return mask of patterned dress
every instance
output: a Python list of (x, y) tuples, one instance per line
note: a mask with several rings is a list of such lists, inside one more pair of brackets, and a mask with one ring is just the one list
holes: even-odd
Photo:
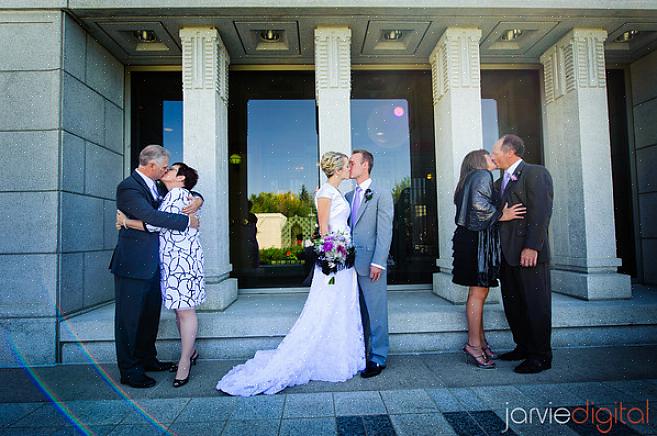
[[(204, 279), (204, 256), (200, 241), (198, 229), (188, 228), (182, 232), (163, 228), (158, 228), (148, 225), (149, 231), (160, 231), (160, 277), (161, 289), (166, 309), (190, 309), (203, 303), (206, 299)], [(159, 208), (160, 211), (181, 214), (183, 208), (189, 204), (190, 191), (183, 188), (173, 188), (164, 198)]]

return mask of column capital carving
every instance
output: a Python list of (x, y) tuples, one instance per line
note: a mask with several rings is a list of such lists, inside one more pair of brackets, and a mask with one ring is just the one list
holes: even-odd
[(315, 71), (316, 97), (319, 102), (319, 94), (320, 90), (331, 89), (350, 91), (351, 87), (351, 29), (344, 27), (319, 27), (315, 29), (314, 39), (315, 47)]
[(429, 58), (432, 68), (433, 99), (435, 105), (451, 88), (480, 88), (480, 64), (479, 43), (482, 33), (479, 28), (461, 28), (451, 27), (444, 32), (436, 45)]
[(224, 101), (228, 101), (228, 68), (230, 59), (227, 51), (216, 28), (212, 27), (185, 27), (180, 30), (180, 36), (182, 44), (183, 90), (198, 89), (215, 90)]
[(604, 42), (607, 37), (607, 31), (599, 29), (587, 29), (575, 28), (565, 35), (562, 39), (549, 49), (539, 58), (544, 67), (545, 97), (547, 105), (561, 97), (578, 88), (606, 88), (606, 77), (604, 47)]

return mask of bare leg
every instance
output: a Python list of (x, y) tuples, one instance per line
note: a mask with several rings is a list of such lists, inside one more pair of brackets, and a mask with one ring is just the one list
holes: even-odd
[(468, 328), (468, 344), (473, 347), (478, 348), (485, 345), (484, 339), (483, 322), (483, 306), (489, 291), (489, 288), (479, 287), (470, 287), (466, 305), (466, 313)]
[(178, 369), (175, 378), (181, 380), (188, 377), (190, 368), (190, 360), (194, 352), (198, 326), (198, 322), (195, 309), (188, 309), (186, 310), (177, 310), (176, 313), (181, 339), (182, 347), (180, 359), (178, 365)]

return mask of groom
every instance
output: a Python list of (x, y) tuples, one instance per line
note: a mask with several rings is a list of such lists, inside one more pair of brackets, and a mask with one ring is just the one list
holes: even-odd
[(354, 150), (350, 159), (350, 178), (356, 180), (357, 184), (355, 189), (345, 195), (351, 206), (350, 224), (355, 251), (355, 266), (359, 288), (361, 313), (365, 338), (367, 364), (365, 370), (360, 373), (364, 379), (379, 375), (385, 367), (389, 346), (388, 330), (387, 281), (386, 267), (392, 236), (393, 203), (391, 193), (377, 188), (370, 177), (373, 166), (373, 155), (365, 150)]

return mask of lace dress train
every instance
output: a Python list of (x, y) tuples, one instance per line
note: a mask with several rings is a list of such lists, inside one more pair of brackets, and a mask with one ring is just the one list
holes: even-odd
[[(365, 352), (355, 268), (338, 271), (335, 275), (335, 284), (329, 284), (330, 276), (325, 275), (316, 267), (309, 294), (301, 314), (289, 332), (276, 349), (258, 351), (252, 359), (233, 368), (218, 382), (216, 389), (232, 395), (249, 396), (260, 394), (274, 394), (288, 387), (307, 383), (312, 380), (334, 382), (341, 382), (351, 378), (365, 367)], [(330, 226), (331, 230), (345, 230), (349, 206), (336, 188), (324, 186), (315, 196), (330, 195), (332, 200)]]

